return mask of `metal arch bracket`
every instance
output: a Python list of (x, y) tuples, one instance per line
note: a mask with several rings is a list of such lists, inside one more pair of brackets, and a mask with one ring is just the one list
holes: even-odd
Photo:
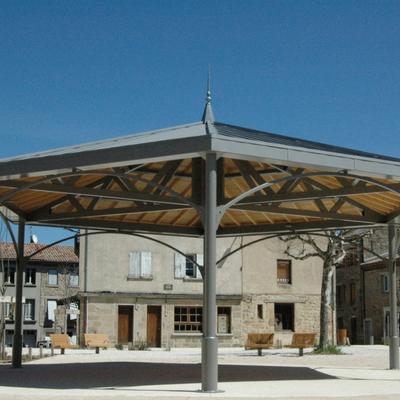
[(296, 175), (292, 175), (277, 179), (258, 186), (249, 190), (246, 192), (226, 203), (223, 207), (225, 211), (227, 210), (249, 196), (259, 191), (276, 184), (292, 180), (297, 180), (305, 178), (324, 176), (339, 177), (343, 177), (356, 179), (379, 186), (385, 189), (398, 195), (400, 195), (400, 189), (394, 188), (387, 184), (383, 183), (371, 178), (363, 177), (353, 174), (344, 173), (326, 172), (311, 172), (313, 173), (308, 173)]

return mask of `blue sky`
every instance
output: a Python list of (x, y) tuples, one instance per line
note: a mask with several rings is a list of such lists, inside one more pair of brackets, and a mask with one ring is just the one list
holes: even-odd
[[(200, 121), (204, 107), (208, 63), (211, 69), (211, 88), (213, 109), (217, 121), (396, 157), (400, 157), (400, 1), (298, 1), (238, 1), (166, 1), (159, 0), (111, 1), (17, 1), (0, 0), (0, 135), (2, 139), (0, 158)], [(32, 228), (42, 242), (48, 242), (60, 234)]]

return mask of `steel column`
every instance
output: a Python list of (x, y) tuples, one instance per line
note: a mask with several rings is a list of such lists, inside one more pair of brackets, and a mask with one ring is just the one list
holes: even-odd
[(216, 153), (208, 153), (206, 157), (206, 193), (205, 216), (204, 255), (205, 266), (204, 289), (203, 324), (202, 353), (202, 391), (207, 392), (217, 392), (218, 388), (218, 340), (216, 336), (216, 322), (217, 318), (216, 307), (216, 243), (217, 221), (217, 184)]
[(389, 343), (390, 359), (390, 369), (399, 369), (399, 335), (397, 311), (397, 299), (396, 276), (396, 258), (397, 252), (395, 224), (389, 222), (388, 227), (388, 237), (389, 251), (388, 264), (389, 286), (390, 317), (390, 325), (389, 332), (390, 339)]
[(25, 269), (26, 263), (24, 256), (25, 223), (25, 220), (20, 218), (18, 226), (18, 250), (17, 254), (16, 277), (15, 305), (14, 322), (13, 348), (12, 355), (12, 367), (17, 368), (21, 368), (22, 364), (22, 346), (23, 342), (22, 331), (22, 320), (23, 312), (22, 308), (23, 286), (23, 273)]

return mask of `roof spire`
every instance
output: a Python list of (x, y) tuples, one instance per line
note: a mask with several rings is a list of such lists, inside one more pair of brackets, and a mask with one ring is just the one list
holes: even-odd
[(205, 100), (207, 101), (203, 114), (202, 121), (203, 123), (210, 122), (212, 123), (216, 121), (215, 120), (211, 105), (211, 100), (212, 100), (211, 96), (210, 87), (210, 66), (208, 66), (208, 72), (207, 91), (207, 96)]

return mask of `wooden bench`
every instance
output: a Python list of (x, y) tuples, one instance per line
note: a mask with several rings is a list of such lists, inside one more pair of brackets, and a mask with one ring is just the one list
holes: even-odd
[(95, 347), (96, 349), (96, 354), (99, 354), (100, 347), (104, 348), (107, 347), (113, 346), (112, 344), (108, 342), (108, 335), (106, 334), (84, 334), (84, 338), (85, 346), (88, 347)]
[(289, 348), (298, 348), (299, 350), (299, 356), (303, 356), (303, 352), (304, 348), (306, 348), (313, 347), (315, 343), (316, 335), (315, 333), (294, 333), (293, 336), (291, 344), (288, 345), (284, 345), (284, 347)]
[(268, 333), (266, 334), (248, 334), (248, 338), (247, 343), (245, 347), (258, 349), (258, 355), (261, 356), (262, 354), (262, 349), (265, 348), (269, 348), (273, 347), (274, 334), (272, 333)]
[(79, 348), (79, 345), (74, 345), (70, 343), (70, 337), (66, 334), (50, 334), (51, 342), (51, 344), (53, 348), (58, 347), (61, 349), (61, 354), (65, 354), (65, 349), (68, 348)]

